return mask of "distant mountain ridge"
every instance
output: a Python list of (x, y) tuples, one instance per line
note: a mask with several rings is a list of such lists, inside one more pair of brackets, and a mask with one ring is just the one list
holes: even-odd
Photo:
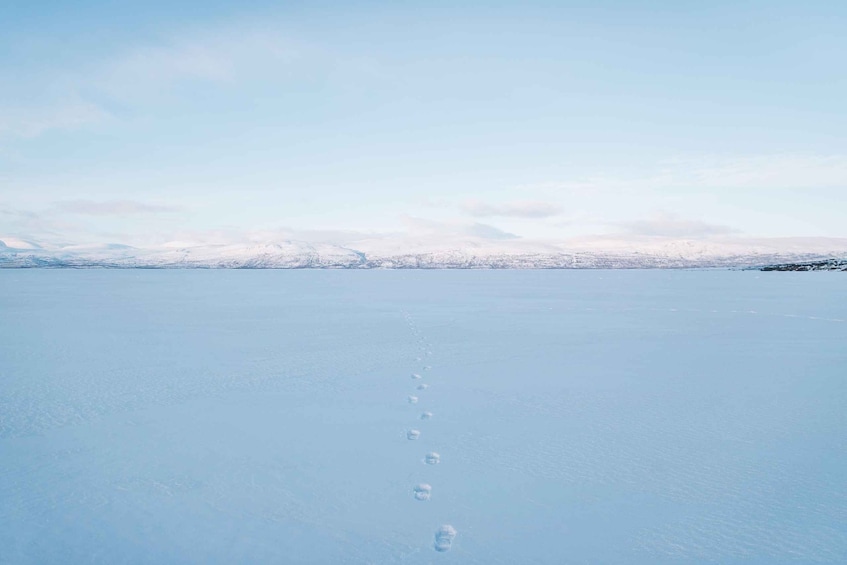
[[(611, 238), (607, 237), (560, 242), (500, 241), (471, 238), (449, 242), (403, 239), (385, 239), (365, 240), (348, 245), (290, 240), (277, 242), (215, 244), (193, 243), (172, 243), (154, 247), (136, 247), (120, 244), (50, 246), (23, 239), (0, 238), (0, 268), (192, 268), (245, 269), (544, 269), (651, 268), (742, 268), (825, 263), (829, 261), (847, 261), (847, 239), (795, 239), (671, 240), (656, 238)], [(773, 270), (812, 270), (806, 269), (774, 268)]]

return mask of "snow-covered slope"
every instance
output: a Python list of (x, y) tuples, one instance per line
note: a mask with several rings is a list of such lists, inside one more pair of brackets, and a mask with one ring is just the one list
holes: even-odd
[(685, 240), (647, 237), (633, 238), (597, 237), (548, 242), (519, 239), (499, 240), (476, 238), (431, 239), (393, 237), (368, 239), (352, 242), (347, 246), (300, 241), (218, 244), (176, 242), (154, 247), (134, 247), (118, 244), (53, 246), (12, 238), (0, 238), (0, 267), (27, 267), (187, 268), (485, 268), (509, 269), (532, 268), (639, 268), (746, 267), (847, 258), (847, 239), (813, 238)]

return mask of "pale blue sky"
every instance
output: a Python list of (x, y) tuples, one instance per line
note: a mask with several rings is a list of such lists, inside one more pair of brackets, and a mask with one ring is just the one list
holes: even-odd
[(486, 237), (564, 238), (595, 233), (629, 233), (698, 238), (724, 235), (847, 237), (847, 2), (309, 2), (110, 2), (77, 0), (73, 2), (3, 2), (0, 24), (0, 234), (54, 241), (147, 243), (284, 230), (403, 232), (444, 227)]

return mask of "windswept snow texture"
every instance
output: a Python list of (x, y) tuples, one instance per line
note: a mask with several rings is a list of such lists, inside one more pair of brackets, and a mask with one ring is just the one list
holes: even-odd
[(759, 267), (781, 263), (847, 261), (847, 238), (719, 238), (715, 240), (692, 240), (649, 237), (598, 237), (547, 242), (521, 239), (503, 241), (480, 238), (429, 241), (412, 238), (391, 241), (381, 239), (352, 242), (356, 248), (323, 243), (287, 241), (256, 243), (205, 244), (185, 242), (173, 242), (157, 246), (138, 248), (121, 244), (75, 245), (41, 244), (3, 236), (0, 240), (0, 268), (90, 268), (323, 269), (593, 269), (634, 268), (730, 268)]
[[(752, 564), (845, 563), (847, 547), (847, 289), (842, 278), (823, 273), (693, 271), (389, 271), (17, 270), (0, 273), (0, 562), (7, 564), (145, 563), (475, 563)], [(435, 386), (417, 392), (413, 372)], [(414, 442), (404, 434), (413, 427), (421, 432)]]

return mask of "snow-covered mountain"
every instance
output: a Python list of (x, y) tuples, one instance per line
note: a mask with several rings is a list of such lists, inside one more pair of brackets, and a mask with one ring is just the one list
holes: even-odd
[(533, 268), (692, 268), (749, 267), (847, 258), (847, 239), (819, 238), (775, 238), (771, 239), (729, 238), (694, 240), (640, 237), (636, 238), (595, 237), (553, 242), (530, 241), (521, 239), (493, 240), (478, 238), (461, 238), (448, 241), (394, 237), (367, 239), (341, 244), (295, 241), (218, 244), (175, 242), (153, 247), (134, 247), (118, 244), (78, 245), (52, 245), (12, 238), (0, 238), (0, 267), (13, 268), (51, 267), (84, 268), (90, 267), (125, 268), (413, 268), (423, 269), (444, 268), (512, 269)]

